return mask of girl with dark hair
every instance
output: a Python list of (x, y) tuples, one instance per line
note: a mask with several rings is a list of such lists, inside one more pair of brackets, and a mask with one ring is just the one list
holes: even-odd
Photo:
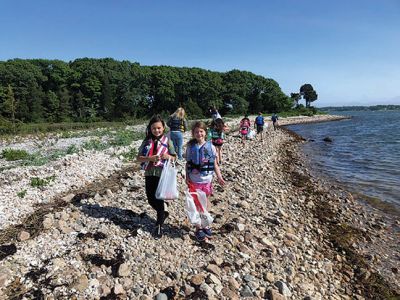
[(155, 115), (150, 120), (146, 130), (146, 136), (139, 148), (137, 159), (141, 164), (143, 170), (145, 170), (145, 183), (146, 195), (148, 199), (148, 203), (156, 210), (157, 216), (154, 233), (156, 238), (160, 238), (162, 235), (162, 226), (169, 213), (165, 211), (165, 207), (164, 200), (157, 199), (155, 195), (165, 161), (172, 158), (174, 160), (176, 155), (174, 147), (171, 141), (164, 135), (165, 123), (159, 115)]

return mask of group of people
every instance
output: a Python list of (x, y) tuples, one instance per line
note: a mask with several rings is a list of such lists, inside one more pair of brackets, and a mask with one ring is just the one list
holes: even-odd
[[(154, 232), (155, 238), (159, 238), (163, 235), (162, 228), (164, 223), (169, 214), (165, 209), (165, 201), (156, 198), (156, 192), (164, 164), (169, 159), (183, 161), (183, 134), (187, 129), (187, 122), (185, 118), (185, 112), (183, 108), (178, 108), (170, 117), (167, 124), (170, 129), (170, 140), (165, 133), (166, 125), (163, 119), (158, 115), (153, 116), (150, 120), (146, 130), (146, 136), (139, 148), (137, 159), (142, 165), (142, 167), (145, 171), (145, 189), (148, 202), (157, 213), (157, 217)], [(208, 127), (203, 121), (196, 121), (191, 128), (192, 134), (192, 139), (188, 142), (185, 156), (186, 162), (186, 183), (190, 192), (203, 191), (208, 197), (213, 193), (212, 182), (213, 176), (216, 175), (219, 185), (225, 185), (219, 166), (219, 156), (215, 145), (223, 146), (219, 138), (207, 140)], [(209, 227), (201, 228), (201, 226), (197, 226), (195, 234), (197, 240), (202, 241), (212, 237), (212, 232)], [(220, 126), (217, 118), (214, 122), (216, 128)]]
[[(252, 138), (251, 133), (251, 122), (247, 115), (240, 121), (239, 127), (239, 131), (241, 138), (243, 144), (249, 136)], [(261, 136), (261, 140), (263, 140), (263, 133), (265, 124), (265, 119), (261, 112), (259, 112), (257, 117), (255, 118), (254, 125), (254, 129), (256, 129), (256, 134)], [(275, 112), (271, 117), (272, 125), (273, 123), (274, 130), (276, 130), (277, 126), (278, 117)]]
[[(163, 225), (169, 214), (166, 210), (164, 201), (156, 198), (156, 191), (165, 162), (170, 159), (183, 163), (184, 156), (186, 160), (185, 168), (186, 172), (185, 179), (189, 192), (196, 193), (196, 189), (204, 192), (207, 197), (213, 194), (212, 180), (215, 175), (220, 186), (226, 185), (219, 168), (222, 162), (222, 147), (225, 137), (225, 133), (229, 128), (224, 123), (220, 115), (216, 109), (210, 111), (212, 119), (210, 126), (201, 121), (196, 121), (191, 128), (192, 137), (187, 144), (185, 156), (183, 153), (183, 133), (188, 130), (188, 125), (183, 108), (178, 108), (170, 117), (166, 123), (158, 114), (151, 118), (146, 129), (146, 136), (139, 148), (137, 159), (141, 164), (142, 168), (145, 172), (145, 189), (148, 202), (152, 208), (156, 211), (157, 215), (154, 231), (154, 236), (159, 239), (163, 234)], [(199, 242), (212, 238), (212, 232), (210, 227), (203, 227), (196, 225), (195, 237)], [(251, 123), (246, 115), (241, 121), (239, 131), (243, 142), (250, 129)], [(254, 125), (257, 129), (257, 133), (262, 133), (264, 124), (264, 118), (260, 112), (255, 121)], [(169, 139), (165, 133), (166, 125), (170, 128)]]

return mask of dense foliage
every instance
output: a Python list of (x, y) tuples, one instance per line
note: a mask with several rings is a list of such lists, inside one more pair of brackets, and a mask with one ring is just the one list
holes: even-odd
[[(311, 106), (311, 102), (313, 102), (318, 99), (318, 95), (311, 84), (305, 84), (300, 87), (300, 95), (305, 99), (306, 103), (306, 107), (310, 107)], [(295, 97), (295, 96), (292, 92), (291, 98)]]
[(83, 122), (121, 120), (132, 118), (146, 117), (154, 113), (171, 113), (179, 106), (185, 107), (190, 117), (201, 117), (206, 115), (209, 107), (214, 106), (224, 113), (228, 111), (237, 114), (264, 112), (277, 112), (290, 109), (293, 102), (288, 96), (284, 94), (276, 81), (244, 71), (234, 70), (224, 73), (195, 68), (182, 68), (166, 66), (143, 66), (127, 61), (119, 61), (109, 58), (99, 59), (81, 58), (67, 63), (59, 60), (33, 59), (16, 59), (0, 62), (0, 124), (20, 122), (28, 123), (49, 122)]

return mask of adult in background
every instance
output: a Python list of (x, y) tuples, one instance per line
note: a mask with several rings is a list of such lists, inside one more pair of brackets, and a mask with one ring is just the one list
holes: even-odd
[(187, 121), (185, 118), (185, 110), (181, 107), (179, 107), (170, 117), (167, 123), (167, 124), (170, 129), (170, 137), (173, 144), (179, 160), (183, 160), (183, 133), (187, 130), (188, 126)]
[(276, 113), (273, 113), (272, 117), (271, 115), (271, 120), (273, 124), (274, 130), (276, 130), (276, 128), (278, 125), (277, 120), (278, 122), (278, 117)]
[(264, 117), (263, 117), (261, 112), (259, 112), (258, 116), (256, 118), (254, 123), (254, 127), (255, 127), (257, 131), (257, 135), (260, 134), (261, 138), (262, 141), (263, 139), (263, 135), (264, 123)]
[(222, 119), (222, 118), (218, 111), (215, 107), (211, 107), (210, 110), (211, 116), (213, 121), (215, 121), (217, 119)]

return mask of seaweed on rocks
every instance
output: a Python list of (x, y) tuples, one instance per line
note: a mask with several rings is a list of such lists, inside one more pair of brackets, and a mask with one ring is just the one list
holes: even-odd
[(15, 254), (17, 251), (16, 245), (14, 244), (10, 244), (6, 245), (0, 245), (0, 261), (11, 255)]
[(38, 268), (34, 268), (29, 271), (29, 272), (25, 274), (25, 276), (35, 282), (38, 282), (41, 276), (47, 273), (47, 272), (46, 268), (43, 267), (39, 269)]
[(84, 192), (80, 193), (75, 194), (75, 196), (71, 199), (71, 203), (75, 205), (78, 205), (82, 200), (87, 199), (90, 197), (90, 194), (86, 193), (87, 192)]
[(115, 293), (114, 288), (112, 288), (111, 293), (108, 294), (108, 295), (100, 297), (100, 300), (117, 300), (122, 299), (116, 294)]
[(204, 291), (200, 290), (199, 286), (194, 286), (195, 290), (195, 291), (188, 296), (187, 295), (186, 299), (197, 300), (206, 300), (210, 298), (208, 296)]
[(93, 233), (78, 233), (77, 238), (81, 240), (86, 240), (84, 239), (92, 238), (97, 241), (108, 238), (107, 237), (106, 234), (105, 234), (102, 232), (97, 232)]
[(215, 246), (211, 243), (206, 241), (203, 241), (199, 242), (199, 245), (203, 252), (205, 250), (208, 252), (213, 251), (215, 250)]
[(176, 289), (172, 286), (170, 286), (165, 288), (161, 290), (160, 289), (160, 293), (162, 293), (166, 295), (167, 296), (168, 300), (172, 299), (176, 299), (175, 298), (177, 294), (177, 293)]
[(106, 259), (101, 256), (102, 255), (96, 254), (90, 254), (83, 257), (84, 260), (89, 262), (97, 266), (105, 265), (107, 267), (111, 267), (113, 277), (118, 277), (118, 272), (120, 265), (122, 265), (125, 261), (124, 257), (123, 256), (124, 251), (121, 249), (116, 249), (115, 252), (116, 253), (116, 257), (111, 259)]
[[(43, 223), (45, 216), (50, 213), (54, 213), (62, 210), (67, 206), (71, 204), (77, 206), (81, 206), (81, 200), (93, 197), (96, 193), (105, 194), (108, 189), (115, 191), (119, 189), (122, 184), (121, 180), (127, 176), (126, 173), (132, 170), (132, 166), (120, 170), (109, 177), (101, 181), (92, 183), (77, 190), (69, 191), (55, 198), (53, 202), (38, 205), (38, 208), (33, 213), (22, 219), (19, 224), (8, 226), (7, 228), (0, 230), (0, 245), (10, 243), (17, 240), (18, 235), (21, 231), (25, 231), (29, 233), (31, 238), (35, 238), (44, 230)], [(122, 220), (116, 217), (112, 221), (127, 229), (131, 229), (131, 226), (127, 220)], [(135, 213), (129, 210), (122, 210), (123, 215), (129, 219), (137, 215)], [(74, 195), (70, 201), (64, 201), (63, 197), (72, 193)], [(10, 254), (6, 251), (0, 251), (0, 260), (3, 260), (2, 256), (6, 255), (7, 256), (15, 253)]]
[(223, 235), (223, 234), (227, 234), (230, 233), (235, 230), (235, 225), (231, 223), (226, 223), (222, 225), (219, 229), (219, 233)]
[[(342, 263), (342, 270), (343, 274), (354, 274), (351, 285), (352, 293), (356, 291), (360, 291), (366, 299), (399, 299), (400, 295), (390, 285), (379, 273), (373, 271), (366, 261), (352, 246), (354, 242), (365, 236), (365, 233), (358, 229), (353, 227), (339, 219), (337, 212), (333, 209), (331, 201), (332, 199), (328, 191), (324, 191), (316, 187), (309, 174), (304, 174), (295, 169), (295, 162), (299, 159), (291, 148), (286, 146), (286, 161), (287, 169), (291, 183), (296, 187), (301, 189), (307, 195), (306, 199), (315, 199), (313, 208), (311, 210), (313, 214), (325, 229), (324, 231), (327, 239), (331, 242), (337, 252), (346, 256), (346, 263)], [(368, 271), (368, 276), (365, 275)]]
[(16, 300), (22, 300), (27, 291), (25, 287), (21, 282), (21, 278), (20, 277), (16, 277), (6, 288), (3, 292), (8, 297), (5, 299)]
[(0, 230), (0, 244), (7, 243), (17, 240), (18, 235), (21, 231), (25, 231), (29, 233), (31, 238), (35, 238), (42, 232), (43, 228), (43, 221), (46, 214), (62, 210), (68, 203), (57, 198), (54, 202), (47, 204), (42, 205), (36, 210), (31, 214), (22, 220), (20, 224), (10, 226), (4, 229)]

